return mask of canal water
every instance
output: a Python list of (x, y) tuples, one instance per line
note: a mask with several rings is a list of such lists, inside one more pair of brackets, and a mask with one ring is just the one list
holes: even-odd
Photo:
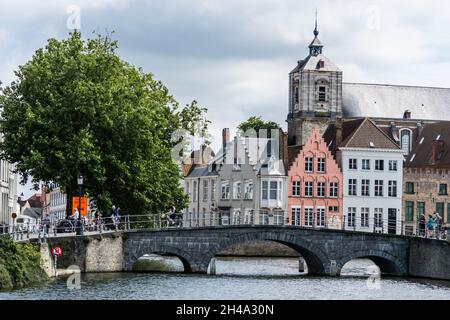
[[(64, 300), (77, 299), (134, 299), (162, 299), (166, 300), (197, 299), (213, 300), (220, 299), (230, 300), (238, 299), (307, 300), (378, 299), (418, 299), (423, 300), (450, 299), (450, 281), (441, 281), (425, 279), (379, 278), (379, 269), (369, 260), (354, 260), (345, 265), (341, 277), (337, 278), (309, 276), (298, 272), (298, 260), (289, 258), (217, 258), (216, 265), (217, 275), (190, 275), (178, 273), (116, 273), (82, 274), (79, 289), (72, 289), (77, 286), (72, 276), (68, 289), (68, 278), (53, 279), (44, 286), (17, 290), (10, 292), (0, 292), (0, 299), (60, 299)], [(181, 261), (173, 257), (174, 268), (182, 269)]]

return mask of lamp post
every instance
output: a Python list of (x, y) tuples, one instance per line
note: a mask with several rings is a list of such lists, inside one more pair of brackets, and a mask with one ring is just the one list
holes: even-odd
[(77, 178), (77, 182), (79, 187), (79, 192), (78, 211), (78, 222), (77, 235), (83, 235), (83, 227), (81, 217), (81, 198), (82, 192), (83, 178), (81, 175)]

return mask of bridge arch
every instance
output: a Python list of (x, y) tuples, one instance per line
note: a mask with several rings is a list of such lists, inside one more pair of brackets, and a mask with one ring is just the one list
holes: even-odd
[(278, 232), (253, 232), (233, 237), (229, 237), (218, 242), (218, 244), (205, 253), (202, 265), (208, 266), (212, 258), (222, 251), (228, 248), (241, 243), (256, 241), (273, 241), (282, 244), (295, 250), (304, 258), (308, 267), (308, 273), (320, 275), (329, 274), (330, 260), (320, 247), (308, 240), (291, 234), (285, 230)]
[(361, 250), (359, 251), (354, 251), (349, 254), (342, 257), (339, 261), (337, 265), (338, 273), (346, 263), (352, 260), (365, 258), (369, 259), (375, 263), (380, 269), (381, 273), (387, 275), (400, 276), (404, 276), (408, 274), (408, 267), (401, 262), (399, 258), (385, 251), (377, 250)]
[(146, 254), (151, 254), (170, 255), (178, 257), (182, 263), (184, 268), (184, 273), (193, 273), (193, 266), (195, 263), (191, 255), (183, 250), (175, 247), (169, 246), (163, 245), (165, 246), (159, 246), (155, 248), (143, 246), (130, 257), (127, 262), (128, 267), (127, 268), (129, 272), (133, 267), (137, 260), (142, 257)]

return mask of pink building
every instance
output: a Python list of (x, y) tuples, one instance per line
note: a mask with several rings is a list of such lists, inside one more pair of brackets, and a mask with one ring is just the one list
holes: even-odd
[(318, 227), (338, 229), (342, 228), (342, 207), (343, 203), (342, 182), (342, 173), (333, 155), (327, 146), (325, 141), (317, 128), (315, 128), (303, 146), (289, 147), (289, 160), (288, 179), (289, 183), (288, 198), (288, 207), (291, 225), (313, 227)]

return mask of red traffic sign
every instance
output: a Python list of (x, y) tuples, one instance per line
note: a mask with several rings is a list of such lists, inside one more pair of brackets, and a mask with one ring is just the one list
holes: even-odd
[(62, 256), (62, 249), (60, 247), (56, 246), (54, 247), (53, 248), (51, 252), (53, 257), (54, 256), (58, 256), (58, 257)]

